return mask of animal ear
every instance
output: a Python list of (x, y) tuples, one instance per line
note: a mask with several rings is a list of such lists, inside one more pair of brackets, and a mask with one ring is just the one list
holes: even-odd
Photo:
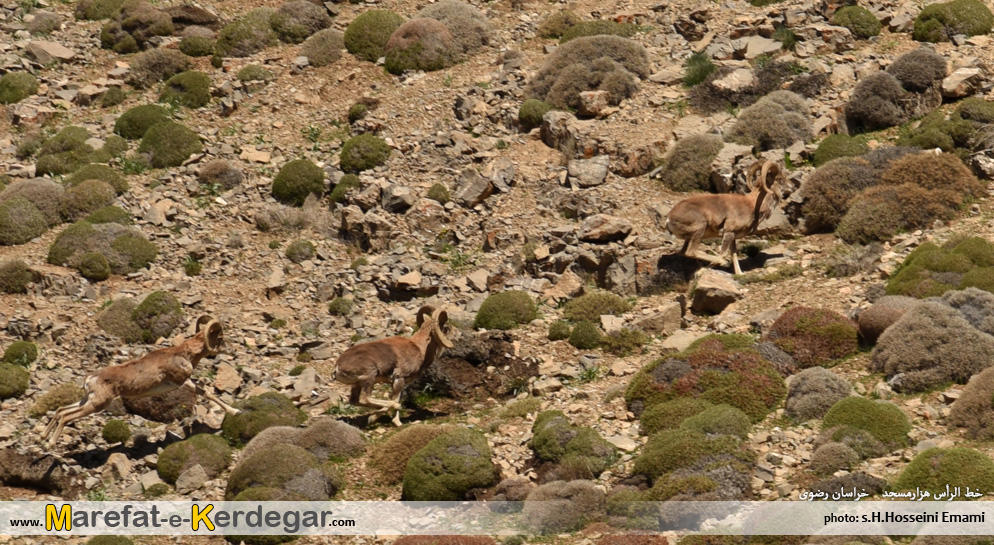
[(206, 326), (207, 333), (205, 337), (205, 343), (208, 349), (212, 351), (218, 350), (223, 340), (223, 330), (220, 322), (213, 320)]
[(432, 316), (435, 312), (435, 307), (428, 305), (424, 305), (418, 310), (416, 320), (417, 326), (420, 327), (424, 323), (426, 315)]
[(202, 328), (205, 325), (215, 320), (212, 317), (208, 315), (203, 315), (197, 319), (195, 329), (195, 333), (199, 333)]

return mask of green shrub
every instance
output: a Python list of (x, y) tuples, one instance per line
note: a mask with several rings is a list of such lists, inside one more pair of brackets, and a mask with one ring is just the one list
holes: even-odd
[(75, 11), (75, 18), (81, 20), (98, 20), (107, 19), (115, 15), (121, 8), (125, 0), (82, 0), (76, 4)]
[(457, 58), (457, 46), (451, 33), (445, 25), (433, 19), (420, 18), (403, 23), (392, 34), (385, 47), (385, 67), (388, 72), (399, 75), (408, 70), (417, 70), (430, 71), (439, 70), (453, 65)]
[(350, 314), (352, 309), (353, 303), (352, 299), (341, 297), (335, 297), (329, 304), (328, 310), (331, 315), (338, 316), (346, 316)]
[[(973, 271), (976, 267), (987, 268), (994, 259), (989, 242), (979, 237), (972, 237), (961, 241), (950, 248), (946, 247), (941, 248), (931, 243), (923, 244), (909, 255), (890, 278), (887, 285), (887, 293), (891, 295), (906, 295), (921, 298), (941, 295), (951, 289), (967, 287), (966, 275)], [(975, 282), (983, 276), (983, 272), (971, 274), (971, 281)]]
[(444, 25), (451, 34), (458, 52), (469, 54), (489, 45), (492, 29), (484, 13), (474, 6), (459, 0), (441, 0), (435, 3), (430, 4), (417, 14), (417, 18), (426, 18), (438, 21)]
[(727, 136), (728, 141), (751, 146), (764, 151), (788, 147), (797, 141), (806, 142), (811, 139), (811, 125), (807, 107), (800, 96), (788, 91), (775, 91), (742, 111)]
[(500, 413), (500, 418), (520, 418), (525, 417), (530, 414), (535, 413), (541, 408), (541, 400), (534, 397), (527, 398), (514, 401), (507, 405)]
[(635, 35), (637, 28), (634, 24), (628, 23), (621, 23), (610, 20), (596, 20), (590, 21), (580, 22), (571, 26), (564, 31), (561, 37), (560, 43), (564, 43), (580, 37), (599, 35), (614, 35), (629, 38)]
[(587, 321), (582, 321), (576, 324), (569, 336), (568, 340), (571, 345), (582, 350), (594, 349), (600, 346), (602, 341), (602, 336), (598, 327), (592, 323)]
[(248, 57), (276, 43), (277, 37), (271, 26), (271, 20), (275, 12), (272, 8), (263, 7), (254, 9), (242, 17), (224, 26), (219, 33), (215, 46), (215, 55), (222, 57)]
[(858, 352), (857, 330), (855, 322), (830, 310), (797, 306), (791, 308), (782, 314), (771, 326), (768, 336), (778, 347), (793, 357), (800, 369), (817, 366), (830, 366), (840, 359)]
[(159, 476), (167, 483), (174, 484), (182, 473), (196, 465), (200, 465), (205, 471), (209, 478), (214, 478), (229, 466), (232, 454), (232, 450), (224, 439), (216, 435), (204, 434), (197, 434), (188, 439), (169, 445), (159, 454), (156, 467)]
[(117, 419), (110, 419), (104, 426), (101, 433), (102, 438), (109, 443), (125, 443), (131, 436), (130, 426), (125, 421)]
[(820, 418), (835, 404), (849, 395), (851, 388), (850, 384), (844, 379), (821, 367), (814, 367), (804, 370), (794, 376), (791, 381), (785, 406), (785, 415), (804, 421), (816, 418)]
[(369, 108), (366, 104), (359, 102), (354, 104), (349, 108), (348, 115), (349, 124), (353, 124), (362, 119), (367, 115)]
[(129, 187), (127, 180), (116, 171), (107, 165), (101, 164), (93, 163), (83, 167), (75, 172), (66, 180), (68, 185), (75, 186), (83, 182), (90, 180), (99, 180), (108, 184), (112, 187), (117, 195), (121, 195), (127, 191)]
[(210, 87), (211, 83), (209, 76), (203, 72), (195, 71), (187, 71), (175, 75), (167, 80), (159, 96), (159, 101), (177, 104), (191, 108), (200, 108), (209, 104), (211, 97)]
[(551, 341), (555, 341), (568, 339), (570, 336), (571, 328), (568, 322), (562, 320), (558, 320), (550, 325), (550, 326), (547, 338)]
[(122, 225), (131, 225), (133, 221), (130, 213), (116, 206), (106, 206), (95, 211), (85, 218), (84, 221), (92, 224), (115, 223)]
[(120, 256), (120, 260), (111, 258), (116, 256), (108, 257), (113, 271), (122, 274), (128, 274), (146, 268), (157, 256), (157, 247), (152, 243), (143, 237), (132, 234), (124, 234), (115, 238), (111, 243), (111, 249)]
[(704, 434), (708, 436), (721, 435), (728, 435), (746, 439), (751, 428), (750, 418), (740, 410), (727, 405), (714, 405), (695, 415), (686, 417), (680, 425), (680, 429)]
[(82, 255), (79, 260), (78, 268), (82, 276), (88, 280), (95, 282), (106, 280), (110, 275), (111, 271), (109, 263), (105, 256), (96, 252), (89, 252)]
[(68, 174), (90, 163), (96, 156), (92, 147), (85, 143), (91, 136), (88, 130), (81, 127), (71, 126), (64, 128), (46, 142), (38, 152), (38, 160), (36, 166), (37, 173), (55, 175)]
[(323, 170), (311, 161), (304, 159), (298, 159), (285, 164), (274, 179), (271, 191), (273, 197), (281, 203), (291, 206), (302, 206), (308, 195), (313, 193), (319, 196), (323, 194), (325, 186), (324, 181), (325, 174)]
[(371, 169), (385, 163), (391, 152), (389, 145), (383, 139), (372, 134), (366, 133), (349, 139), (343, 144), (340, 156), (340, 166), (343, 171), (353, 173)]
[(297, 240), (290, 244), (286, 250), (285, 255), (293, 262), (298, 264), (314, 257), (315, 251), (315, 247), (311, 242), (304, 240)]
[(291, 400), (280, 394), (273, 392), (267, 392), (260, 395), (249, 397), (238, 405), (240, 411), (236, 414), (227, 414), (222, 423), (222, 435), (231, 445), (238, 445), (246, 443), (264, 429), (275, 426), (298, 426), (306, 420), (306, 414), (295, 406)]
[(860, 456), (850, 447), (842, 443), (831, 442), (823, 445), (817, 448), (812, 455), (810, 468), (813, 473), (820, 476), (830, 476), (840, 470), (849, 470), (859, 463)]
[(154, 343), (157, 339), (168, 337), (180, 323), (183, 314), (182, 307), (178, 300), (168, 292), (156, 291), (147, 296), (135, 309), (131, 317), (134, 322), (142, 331), (142, 339), (147, 343)]
[(753, 463), (754, 455), (745, 449), (737, 437), (726, 435), (709, 437), (701, 433), (680, 429), (678, 430), (665, 430), (651, 436), (634, 463), (634, 474), (647, 476), (652, 482), (672, 471), (684, 468), (692, 468), (704, 460), (714, 463), (715, 458), (723, 459), (726, 464), (733, 466)]
[(271, 25), (277, 36), (282, 41), (293, 44), (299, 44), (314, 33), (331, 26), (331, 19), (324, 7), (305, 0), (290, 0), (280, 6), (271, 19)]
[(22, 367), (6, 363), (0, 363), (0, 400), (21, 397), (26, 391), (29, 384), (30, 376), (27, 370)]
[(215, 40), (209, 37), (192, 35), (194, 36), (186, 36), (179, 42), (178, 47), (181, 52), (186, 55), (192, 57), (203, 57), (213, 55)]
[(48, 225), (52, 226), (61, 223), (63, 218), (61, 212), (66, 193), (62, 185), (48, 179), (37, 178), (21, 181), (11, 184), (0, 194), (0, 201), (5, 201), (22, 198), (33, 204), (44, 216)]
[(652, 406), (640, 414), (640, 428), (642, 434), (650, 436), (662, 430), (679, 428), (685, 419), (699, 414), (714, 406), (706, 400), (689, 397), (679, 397)]
[(981, 35), (990, 33), (994, 19), (994, 15), (984, 3), (978, 0), (954, 0), (950, 2), (930, 4), (924, 7), (915, 20), (913, 34), (915, 41), (932, 42), (949, 41), (952, 36), (962, 34), (969, 36)]
[(615, 105), (635, 92), (638, 86), (638, 80), (648, 76), (648, 57), (645, 48), (631, 40), (617, 36), (601, 35), (577, 38), (557, 48), (549, 57), (547, 62), (529, 83), (525, 91), (525, 96), (542, 100), (557, 108), (566, 109), (578, 109), (580, 105), (579, 95), (581, 91), (604, 90), (610, 93), (609, 103)]
[(343, 33), (338, 30), (329, 28), (318, 31), (305, 40), (301, 47), (301, 54), (307, 58), (310, 65), (317, 67), (326, 66), (335, 62), (341, 57), (341, 50), (345, 47), (344, 42)]
[(690, 136), (679, 140), (666, 158), (659, 176), (666, 186), (675, 191), (708, 191), (712, 189), (711, 176), (711, 165), (723, 147), (724, 143), (721, 136), (709, 133)]
[(579, 480), (561, 480), (542, 484), (529, 493), (522, 507), (522, 526), (537, 535), (565, 534), (581, 530), (590, 523), (601, 520), (605, 513), (605, 492), (602, 488), (589, 481)]
[(624, 357), (634, 353), (650, 342), (649, 336), (639, 329), (622, 328), (605, 335), (601, 340), (601, 345), (606, 351), (618, 356)]
[(157, 8), (150, 2), (140, 0), (125, 2), (111, 20), (101, 28), (100, 36), (101, 46), (106, 49), (110, 49), (119, 54), (133, 53), (153, 46), (152, 41), (154, 37), (169, 36), (175, 32), (176, 28), (173, 24), (171, 14)]
[(257, 498), (273, 501), (326, 501), (335, 496), (345, 482), (334, 464), (321, 462), (317, 457), (303, 448), (293, 445), (274, 445), (256, 452), (240, 461), (230, 475), (225, 492), (225, 499), (241, 501)]
[(576, 298), (569, 301), (563, 308), (563, 317), (568, 320), (576, 322), (583, 321), (599, 324), (601, 315), (613, 315), (618, 316), (630, 310), (631, 306), (624, 298), (607, 291), (595, 291)]
[(931, 448), (920, 453), (908, 464), (895, 483), (894, 488), (898, 491), (905, 491), (913, 488), (925, 490), (939, 490), (945, 487), (969, 487), (978, 490), (989, 490), (994, 483), (994, 462), (985, 454), (975, 449), (958, 447), (959, 448)]
[(329, 196), (329, 200), (333, 203), (342, 202), (347, 194), (352, 190), (360, 187), (360, 180), (358, 176), (354, 174), (345, 174), (334, 187)]
[(0, 263), (0, 292), (11, 294), (22, 294), (27, 292), (27, 287), (34, 279), (34, 274), (30, 268), (20, 259), (9, 259)]
[(55, 410), (80, 401), (84, 395), (84, 390), (75, 384), (58, 384), (37, 398), (28, 413), (30, 416), (39, 417), (46, 415), (49, 411)]
[(409, 459), (435, 438), (450, 430), (446, 427), (429, 424), (413, 424), (403, 428), (375, 447), (371, 453), (370, 466), (381, 474), (386, 484), (396, 484), (403, 479)]
[(850, 30), (853, 36), (859, 39), (866, 39), (879, 34), (882, 26), (879, 20), (870, 12), (861, 6), (855, 5), (849, 5), (838, 9), (832, 17), (831, 21), (833, 25), (842, 26)]
[(128, 82), (137, 89), (144, 89), (180, 73), (191, 69), (192, 65), (190, 59), (177, 50), (157, 48), (142, 52), (137, 55), (132, 59)]
[(979, 97), (970, 97), (960, 102), (953, 116), (958, 117), (963, 119), (982, 124), (987, 124), (994, 123), (994, 102), (988, 101)]
[(538, 35), (544, 38), (560, 38), (570, 27), (583, 22), (582, 18), (571, 10), (561, 10), (547, 17), (539, 24), (537, 29)]
[(122, 103), (127, 97), (127, 93), (118, 86), (111, 87), (101, 96), (99, 104), (101, 108), (109, 108)]
[(410, 458), (404, 474), (402, 498), (407, 501), (457, 501), (466, 499), (466, 493), (475, 488), (485, 488), (496, 484), (498, 474), (492, 461), (492, 453), (485, 436), (478, 431), (465, 428), (461, 428), (441, 435), (432, 440)]
[(826, 163), (813, 172), (804, 183), (805, 201), (803, 207), (806, 231), (810, 233), (834, 230), (845, 215), (857, 194), (874, 185), (876, 181), (869, 163), (860, 158), (839, 158)]
[(61, 209), (62, 216), (68, 221), (73, 221), (88, 215), (94, 211), (109, 205), (113, 202), (116, 192), (108, 183), (92, 178), (71, 187), (64, 193)]
[(835, 134), (827, 137), (820, 142), (813, 156), (813, 162), (816, 167), (824, 164), (834, 159), (842, 157), (856, 157), (869, 152), (868, 146), (860, 139), (855, 138), (842, 134)]
[(36, 361), (38, 357), (38, 348), (34, 343), (27, 341), (15, 341), (5, 349), (2, 360), (3, 363), (19, 365), (24, 367), (28, 367), (32, 363)]
[(503, 330), (512, 329), (520, 325), (529, 323), (536, 318), (538, 314), (536, 304), (529, 294), (523, 291), (511, 290), (489, 296), (483, 303), (478, 311), (474, 321), (474, 329), (499, 329)]
[(544, 115), (548, 112), (554, 109), (551, 105), (537, 99), (531, 98), (524, 101), (519, 109), (518, 116), (519, 123), (523, 129), (530, 130), (541, 126)]
[(237, 75), (238, 81), (272, 81), (275, 77), (272, 71), (258, 64), (250, 64), (240, 69)]
[(167, 121), (152, 126), (144, 135), (138, 148), (139, 153), (150, 155), (150, 165), (155, 168), (164, 168), (182, 165), (189, 157), (203, 151), (203, 147), (200, 137), (192, 130), (176, 122)]
[(344, 33), (344, 45), (348, 51), (359, 59), (371, 62), (375, 62), (385, 54), (385, 49), (390, 37), (404, 21), (403, 17), (391, 11), (374, 9), (366, 11), (358, 16), (349, 24)]
[(427, 193), (428, 198), (437, 202), (440, 204), (444, 205), (450, 201), (450, 195), (446, 186), (441, 183), (435, 183), (429, 189)]
[(907, 435), (911, 428), (910, 420), (899, 407), (891, 403), (875, 401), (860, 397), (848, 397), (836, 403), (825, 415), (822, 424), (824, 429), (832, 428), (836, 426), (848, 426), (869, 432), (872, 436), (883, 443), (889, 448), (900, 448), (907, 444)]
[(48, 230), (48, 223), (44, 215), (30, 202), (23, 198), (15, 198), (0, 202), (0, 245), (14, 245), (23, 244), (39, 236)]
[(114, 127), (114, 132), (123, 137), (132, 140), (141, 139), (150, 128), (155, 125), (170, 120), (170, 116), (169, 111), (161, 106), (150, 104), (145, 104), (131, 108), (121, 115), (116, 121)]
[(688, 57), (684, 64), (685, 73), (683, 80), (684, 85), (688, 87), (693, 87), (703, 82), (712, 74), (717, 70), (717, 66), (713, 63), (708, 55), (703, 52), (695, 52)]
[(0, 104), (14, 104), (36, 93), (39, 87), (39, 81), (31, 74), (24, 71), (13, 71), (5, 74), (0, 78)]

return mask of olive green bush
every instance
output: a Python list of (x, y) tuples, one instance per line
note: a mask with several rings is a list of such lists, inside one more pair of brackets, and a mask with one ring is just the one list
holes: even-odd
[(557, 108), (568, 109), (579, 109), (579, 92), (593, 90), (604, 90), (610, 93), (609, 103), (616, 104), (636, 91), (639, 80), (648, 76), (648, 57), (644, 48), (631, 40), (617, 36), (600, 35), (577, 38), (559, 47), (550, 55), (548, 60), (526, 87), (525, 96), (542, 100)]
[(128, 211), (112, 205), (98, 209), (85, 218), (85, 221), (92, 224), (115, 223), (126, 226), (133, 224), (132, 216)]
[(194, 466), (199, 465), (203, 468), (209, 478), (214, 478), (229, 466), (232, 455), (232, 450), (224, 439), (216, 435), (204, 434), (197, 434), (185, 440), (174, 443), (165, 448), (158, 456), (156, 467), (159, 476), (167, 483), (174, 484), (181, 474)]
[(62, 200), (61, 211), (62, 216), (68, 221), (80, 219), (99, 209), (109, 205), (114, 201), (116, 193), (112, 185), (100, 180), (93, 179), (84, 181), (69, 188), (65, 193)]
[(582, 18), (574, 12), (569, 10), (561, 10), (548, 16), (539, 23), (537, 31), (539, 36), (546, 38), (560, 38), (571, 27), (582, 22)]
[(191, 57), (203, 57), (213, 55), (215, 42), (213, 38), (204, 36), (193, 35), (191, 36), (184, 36), (181, 40), (178, 45), (179, 50), (184, 54)]
[(163, 168), (179, 166), (193, 155), (203, 151), (203, 145), (198, 134), (184, 125), (171, 121), (167, 121), (152, 126), (144, 135), (138, 148), (138, 152), (147, 155), (151, 166), (155, 168)]
[(403, 23), (393, 32), (384, 49), (386, 70), (393, 74), (400, 74), (408, 70), (436, 71), (451, 66), (458, 60), (458, 46), (452, 34), (444, 24), (434, 19), (418, 18)]
[(324, 182), (325, 174), (323, 170), (312, 162), (306, 159), (298, 159), (285, 164), (274, 179), (271, 191), (272, 195), (277, 201), (290, 206), (302, 206), (307, 197), (312, 193), (321, 196), (324, 192), (325, 186)]
[(969, 36), (989, 34), (994, 23), (994, 15), (984, 3), (978, 0), (954, 0), (944, 3), (935, 3), (925, 6), (916, 18), (914, 23), (913, 36), (915, 40), (926, 42), (938, 42), (949, 41), (952, 36), (962, 34)]
[(157, 291), (148, 295), (133, 311), (131, 318), (141, 331), (142, 339), (145, 343), (153, 343), (160, 338), (166, 338), (174, 331), (182, 319), (183, 313), (182, 306), (174, 296), (165, 291)]
[(327, 28), (331, 25), (331, 19), (324, 7), (305, 0), (290, 0), (280, 6), (270, 19), (271, 25), (277, 36), (282, 41), (293, 44), (297, 44), (302, 42), (317, 31)]
[(442, 205), (444, 205), (450, 201), (451, 197), (447, 187), (441, 183), (435, 183), (428, 191), (426, 197), (435, 201)]
[(796, 306), (787, 310), (772, 324), (767, 338), (791, 356), (800, 368), (819, 366), (831, 366), (843, 358), (858, 352), (857, 328), (855, 322), (830, 310)]
[(222, 435), (231, 445), (240, 445), (246, 443), (266, 428), (277, 426), (298, 426), (306, 420), (306, 414), (295, 406), (291, 400), (284, 396), (275, 392), (267, 392), (260, 395), (250, 397), (238, 404), (239, 412), (235, 414), (227, 414), (222, 423)]
[(537, 307), (535, 302), (529, 294), (523, 291), (511, 290), (491, 295), (482, 304), (474, 320), (474, 328), (481, 329), (499, 329), (503, 330), (512, 329), (520, 325), (526, 324), (537, 318)]
[(866, 432), (890, 449), (900, 448), (906, 445), (908, 441), (907, 435), (911, 428), (910, 420), (900, 408), (892, 403), (872, 400), (860, 397), (846, 397), (835, 404), (828, 410), (823, 418), (822, 429), (830, 429), (838, 426), (854, 428)]
[(811, 471), (817, 475), (822, 476), (830, 476), (840, 470), (847, 470), (851, 469), (858, 464), (860, 458), (857, 452), (847, 445), (841, 443), (831, 442), (823, 445), (817, 448), (812, 455), (810, 467)]
[(882, 26), (880, 22), (869, 10), (857, 5), (847, 5), (837, 10), (833, 15), (831, 21), (833, 25), (842, 26), (850, 30), (853, 36), (859, 39), (867, 39), (871, 37), (879, 35)]
[(297, 240), (289, 245), (285, 253), (288, 259), (295, 263), (300, 263), (314, 257), (315, 251), (315, 247), (311, 242), (304, 240)]
[(631, 304), (622, 297), (607, 291), (595, 291), (570, 300), (563, 308), (563, 317), (568, 320), (577, 322), (584, 321), (600, 323), (600, 315), (613, 315), (618, 316), (627, 312), (631, 309)]
[(431, 441), (446, 432), (449, 428), (431, 424), (414, 424), (404, 427), (381, 443), (375, 445), (371, 453), (370, 466), (378, 472), (387, 484), (397, 484), (403, 479), (409, 459)]
[(353, 190), (362, 187), (358, 176), (354, 174), (345, 174), (339, 181), (329, 195), (329, 200), (333, 203), (343, 202), (347, 194)]
[(97, 318), (97, 323), (100, 328), (107, 333), (130, 343), (140, 342), (142, 337), (140, 328), (133, 322), (132, 315), (137, 305), (136, 301), (128, 296), (116, 300), (98, 313)]
[(122, 443), (127, 441), (131, 436), (131, 430), (129, 425), (125, 421), (117, 419), (112, 419), (107, 421), (102, 429), (101, 434), (102, 438), (109, 443)]
[(383, 138), (367, 133), (349, 139), (342, 146), (340, 157), (340, 166), (343, 171), (353, 173), (371, 169), (384, 164), (390, 155), (391, 149)]
[(0, 202), (21, 199), (28, 201), (41, 212), (49, 226), (53, 226), (62, 222), (61, 209), (66, 193), (61, 185), (47, 179), (36, 178), (36, 179), (25, 180), (10, 184), (0, 194)]
[(141, 139), (150, 128), (155, 125), (170, 120), (170, 116), (169, 111), (161, 106), (150, 104), (145, 104), (131, 108), (125, 112), (115, 121), (114, 132), (119, 135), (130, 140), (136, 140)]
[(544, 115), (548, 112), (554, 109), (550, 104), (537, 99), (532, 98), (524, 101), (519, 109), (518, 116), (519, 123), (524, 130), (530, 130), (541, 126)]
[(560, 43), (565, 43), (579, 37), (599, 35), (614, 35), (629, 38), (635, 35), (637, 31), (636, 25), (629, 23), (621, 23), (611, 20), (597, 20), (582, 22), (572, 25), (563, 32), (561, 36)]
[(241, 81), (245, 82), (250, 81), (272, 81), (275, 77), (272, 71), (259, 64), (249, 64), (239, 70), (236, 77)]
[(680, 139), (665, 158), (659, 177), (667, 187), (675, 191), (708, 191), (712, 189), (711, 176), (711, 165), (724, 145), (722, 137), (716, 134), (706, 133)]
[(0, 104), (14, 104), (36, 93), (39, 87), (39, 83), (36, 77), (25, 71), (11, 71), (0, 77)]
[(536, 535), (561, 534), (582, 530), (587, 524), (600, 520), (605, 516), (605, 492), (592, 482), (583, 480), (549, 482), (541, 485), (528, 494), (522, 507), (523, 526)]
[(460, 428), (440, 435), (432, 440), (410, 458), (404, 473), (402, 499), (406, 501), (458, 501), (466, 499), (466, 495), (470, 490), (492, 486), (497, 482), (498, 471), (492, 460), (492, 453), (485, 436), (481, 432), (465, 428)]
[(209, 104), (211, 97), (210, 89), (211, 85), (210, 77), (205, 73), (197, 71), (186, 71), (170, 77), (166, 82), (159, 95), (159, 101), (178, 104), (190, 108), (200, 108)]
[(21, 259), (8, 259), (0, 263), (0, 292), (11, 294), (22, 294), (27, 292), (27, 287), (34, 279), (34, 273)]
[(403, 17), (389, 10), (375, 9), (363, 12), (352, 21), (345, 30), (343, 38), (345, 47), (349, 52), (361, 60), (375, 62), (385, 54), (385, 49), (390, 37), (404, 21)]
[(76, 19), (81, 20), (98, 20), (107, 19), (115, 15), (123, 5), (125, 0), (82, 0), (76, 4), (74, 14)]
[(0, 400), (21, 397), (26, 391), (28, 387), (30, 379), (30, 375), (28, 371), (22, 367), (6, 363), (0, 363)]
[(48, 225), (44, 215), (30, 202), (23, 198), (15, 198), (0, 202), (0, 245), (6, 246), (23, 244), (41, 235), (48, 230)]
[(640, 423), (640, 430), (642, 434), (651, 436), (657, 432), (668, 429), (677, 429), (687, 418), (697, 415), (714, 406), (713, 404), (705, 400), (691, 397), (678, 397), (671, 400), (653, 405), (642, 412), (639, 419)]
[(550, 325), (547, 337), (550, 341), (555, 341), (568, 339), (570, 337), (571, 327), (568, 322), (562, 320), (558, 320)]
[(321, 417), (312, 421), (304, 428), (281, 426), (268, 427), (255, 436), (245, 447), (242, 453), (242, 458), (248, 458), (258, 451), (273, 446), (290, 444), (305, 449), (322, 462), (333, 461), (337, 462), (363, 455), (366, 448), (366, 443), (360, 430), (343, 422), (330, 417)]
[(994, 391), (994, 368), (986, 368), (969, 380), (960, 396), (952, 405), (947, 421), (949, 426), (966, 428), (967, 438), (986, 441), (994, 437)]
[(153, 38), (172, 35), (175, 31), (171, 16), (166, 12), (155, 7), (152, 3), (142, 0), (124, 2), (118, 11), (113, 14), (113, 18), (101, 28), (100, 36), (101, 46), (106, 49), (110, 49), (119, 54), (125, 54), (134, 53), (149, 47)]
[(96, 252), (89, 252), (81, 255), (77, 266), (82, 276), (88, 280), (95, 282), (105, 280), (110, 277), (111, 271), (110, 264), (105, 256)]
[(955, 111), (955, 116), (960, 118), (981, 124), (987, 124), (994, 123), (994, 102), (988, 101), (979, 97), (969, 97), (960, 102)]
[(225, 492), (225, 499), (231, 501), (325, 501), (333, 498), (344, 485), (344, 479), (340, 470), (334, 463), (328, 462), (323, 463), (315, 456), (303, 448), (292, 445), (276, 445), (254, 452), (252, 456), (241, 459), (229, 477)]
[(82, 256), (92, 252), (100, 254), (106, 259), (113, 273), (122, 275), (136, 272), (148, 266), (157, 256), (157, 247), (146, 239), (137, 229), (115, 222), (92, 224), (86, 221), (80, 221), (69, 226), (61, 232), (49, 249), (48, 262), (55, 265), (79, 268)]
[(240, 18), (224, 26), (219, 33), (215, 46), (215, 54), (224, 57), (248, 57), (277, 42), (277, 34), (272, 30), (271, 21), (276, 11), (271, 8), (261, 7), (250, 11)]
[(831, 160), (843, 157), (857, 157), (869, 152), (868, 146), (861, 139), (855, 138), (842, 134), (834, 134), (827, 137), (820, 142), (813, 156), (813, 162), (816, 167), (823, 165)]
[(603, 340), (603, 337), (598, 326), (588, 321), (579, 321), (573, 328), (568, 338), (568, 342), (577, 349), (586, 350), (594, 349), (600, 346)]
[(919, 453), (905, 468), (894, 483), (894, 489), (898, 491), (917, 490), (944, 490), (947, 485), (951, 488), (968, 487), (978, 490), (990, 490), (994, 483), (994, 462), (986, 454), (971, 448), (955, 447), (957, 448), (932, 448)]
[(38, 347), (34, 343), (27, 341), (15, 341), (8, 346), (4, 351), (2, 359), (3, 363), (18, 365), (23, 367), (27, 367), (32, 363), (36, 361), (38, 357)]
[(74, 403), (78, 402), (83, 398), (84, 390), (75, 384), (58, 384), (37, 398), (29, 411), (29, 415), (36, 417), (44, 416), (49, 412)]
[(720, 464), (735, 468), (753, 463), (754, 455), (746, 449), (738, 437), (727, 435), (710, 437), (698, 432), (681, 429), (661, 431), (651, 436), (643, 448), (641, 453), (635, 460), (633, 473), (648, 477), (651, 482), (660, 479), (677, 470), (702, 470), (708, 465)]
[(319, 31), (307, 38), (303, 43), (301, 47), (301, 52), (303, 56), (307, 57), (309, 64), (316, 67), (326, 66), (335, 62), (341, 57), (341, 50), (345, 47), (344, 42), (343, 33), (335, 29), (328, 28)]
[(746, 439), (751, 428), (752, 424), (749, 417), (739, 409), (726, 405), (714, 405), (695, 415), (689, 416), (683, 420), (679, 427), (684, 430), (702, 433), (708, 436), (725, 435), (735, 436), (741, 439)]
[(66, 181), (67, 185), (74, 186), (89, 180), (98, 180), (109, 184), (114, 190), (117, 195), (121, 195), (127, 191), (129, 187), (127, 180), (111, 167), (103, 164), (91, 163), (74, 172)]
[(36, 174), (62, 175), (71, 173), (96, 160), (106, 160), (110, 158), (96, 151), (85, 141), (92, 136), (85, 128), (74, 126), (64, 128), (46, 142), (38, 151), (38, 156), (36, 167)]

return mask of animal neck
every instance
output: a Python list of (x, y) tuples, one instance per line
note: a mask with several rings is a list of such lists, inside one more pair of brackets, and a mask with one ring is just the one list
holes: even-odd
[(754, 200), (752, 219), (750, 231), (755, 231), (760, 223), (769, 215), (770, 209), (768, 195), (770, 194), (761, 182), (757, 188), (753, 190), (750, 195)]
[(179, 352), (195, 367), (199, 364), (200, 360), (207, 354), (208, 350), (203, 335), (199, 334), (179, 345)]
[(411, 341), (418, 347), (422, 356), (425, 356), (428, 352), (432, 339), (432, 331), (433, 327), (431, 322), (426, 321), (416, 333), (411, 337)]

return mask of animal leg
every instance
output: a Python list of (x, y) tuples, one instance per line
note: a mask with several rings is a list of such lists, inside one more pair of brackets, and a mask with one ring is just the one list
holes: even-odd
[(208, 400), (216, 404), (229, 414), (237, 414), (239, 410), (221, 401), (218, 397), (190, 379), (186, 380), (195, 390), (198, 396), (202, 396)]
[(70, 422), (100, 411), (106, 406), (106, 402), (98, 405), (96, 402), (88, 402), (81, 405), (70, 409), (58, 416), (57, 425), (53, 435), (48, 441), (46, 445), (49, 449), (53, 448), (58, 438), (61, 434), (65, 426)]
[(723, 237), (723, 241), (721, 249), (721, 255), (729, 254), (729, 259), (733, 266), (734, 274), (742, 274), (737, 260), (736, 251), (736, 244), (735, 233), (731, 232), (726, 232)]
[(41, 436), (41, 440), (42, 442), (50, 436), (55, 429), (62, 415), (68, 411), (76, 409), (82, 405), (85, 400), (85, 397), (84, 400), (57, 409), (51, 418)]
[(396, 427), (401, 427), (400, 415), (402, 406), (399, 401), (405, 385), (405, 379), (401, 377), (396, 377), (393, 383), (391, 400), (390, 402), (395, 412), (392, 421)]

